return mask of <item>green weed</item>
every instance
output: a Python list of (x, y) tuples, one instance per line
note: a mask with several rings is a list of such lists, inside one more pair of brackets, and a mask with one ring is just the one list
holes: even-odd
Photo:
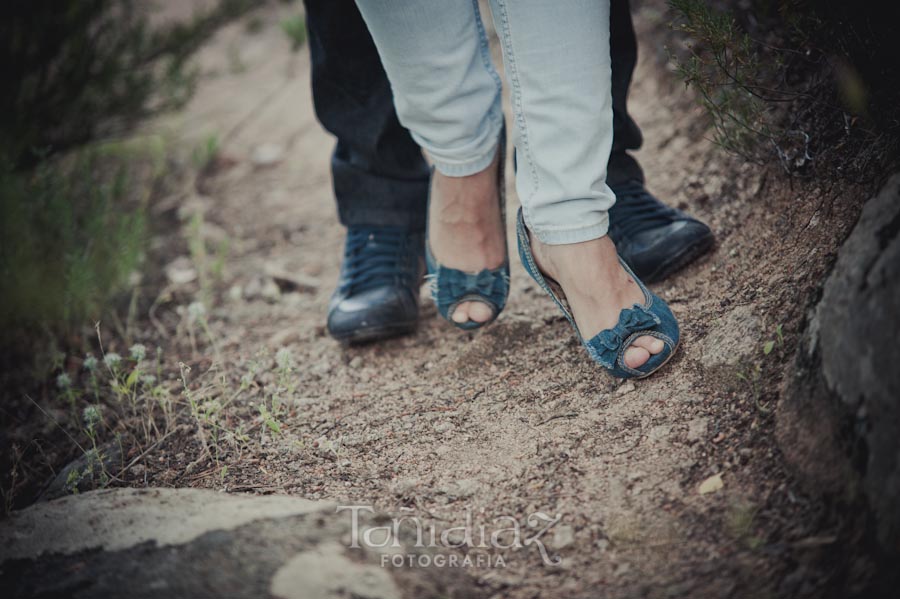
[(306, 29), (305, 18), (301, 15), (297, 15), (285, 19), (281, 21), (281, 27), (291, 42), (292, 51), (297, 52), (305, 43), (307, 34)]

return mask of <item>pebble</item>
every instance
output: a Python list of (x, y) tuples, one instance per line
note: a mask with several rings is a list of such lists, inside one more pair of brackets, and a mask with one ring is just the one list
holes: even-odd
[(435, 424), (433, 428), (435, 432), (440, 433), (445, 433), (450, 431), (454, 428), (452, 423), (446, 421), (442, 421)]
[(192, 261), (187, 256), (180, 256), (167, 265), (164, 269), (167, 277), (173, 284), (178, 285), (185, 284), (194, 281), (197, 277), (197, 271), (194, 269)]
[(708, 418), (703, 417), (699, 418), (696, 418), (688, 422), (688, 429), (686, 437), (687, 441), (691, 443), (697, 442), (703, 439), (707, 435), (708, 422)]
[(277, 144), (273, 144), (269, 143), (258, 146), (254, 149), (251, 156), (251, 160), (256, 167), (268, 167), (276, 165), (282, 160), (284, 153), (283, 147)]
[(455, 499), (461, 499), (471, 497), (481, 485), (477, 480), (471, 479), (457, 479), (444, 487), (443, 492), (449, 497)]
[(721, 475), (717, 474), (708, 478), (701, 483), (698, 489), (700, 495), (714, 493), (722, 489), (724, 485)]
[(573, 527), (569, 525), (562, 525), (555, 528), (553, 539), (553, 547), (557, 549), (562, 549), (573, 544), (575, 540), (575, 532)]
[(617, 396), (621, 396), (631, 392), (636, 389), (635, 385), (631, 381), (623, 384), (617, 389), (615, 393)]

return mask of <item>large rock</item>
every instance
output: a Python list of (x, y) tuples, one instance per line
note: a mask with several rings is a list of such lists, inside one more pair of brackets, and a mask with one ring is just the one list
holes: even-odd
[(825, 284), (822, 297), (813, 314), (797, 363), (796, 375), (789, 381), (779, 411), (778, 431), (781, 448), (799, 473), (821, 489), (851, 500), (860, 488), (872, 513), (879, 542), (888, 553), (900, 556), (900, 375), (900, 344), (896, 343), (900, 329), (900, 173), (891, 178), (878, 195), (866, 203), (856, 227), (841, 248), (833, 270)]
[[(351, 548), (352, 517), (349, 511), (336, 512), (336, 505), (285, 496), (231, 495), (196, 489), (116, 489), (85, 493), (35, 505), (15, 513), (0, 525), (0, 594), (4, 597), (143, 597), (176, 598), (229, 597), (303, 599), (390, 599), (436, 597), (478, 597), (481, 593), (458, 568), (395, 567), (383, 558), (397, 553), (422, 555), (422, 551), (404, 545), (388, 554), (366, 547)], [(375, 525), (378, 517), (359, 511), (359, 531)]]

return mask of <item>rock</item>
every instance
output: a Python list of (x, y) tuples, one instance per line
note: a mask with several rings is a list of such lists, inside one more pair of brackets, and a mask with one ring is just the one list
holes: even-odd
[[(867, 525), (876, 532), (883, 549), (900, 558), (900, 426), (900, 347), (894, 340), (900, 328), (900, 174), (895, 174), (875, 197), (867, 201), (855, 227), (838, 252), (837, 260), (826, 282), (803, 339), (777, 411), (776, 432), (780, 448), (797, 475), (813, 492), (830, 494), (845, 502), (851, 499), (849, 489), (860, 488), (875, 520)], [(863, 505), (855, 513), (866, 513)], [(859, 463), (859, 456), (865, 456), (865, 463)]]
[(416, 478), (407, 478), (396, 481), (392, 486), (393, 494), (399, 497), (410, 497), (415, 496), (422, 482)]
[(281, 294), (281, 289), (274, 280), (270, 278), (266, 278), (263, 282), (261, 292), (261, 297), (271, 302), (274, 302), (278, 300)]
[(708, 418), (702, 417), (696, 418), (688, 422), (688, 428), (686, 436), (686, 440), (690, 443), (694, 443), (700, 441), (706, 437), (708, 426)]
[(414, 546), (415, 538), (402, 529), (399, 548), (366, 546), (364, 531), (384, 523), (383, 517), (357, 507), (357, 547), (353, 547), (353, 518), (351, 509), (295, 497), (235, 495), (196, 489), (114, 489), (89, 492), (35, 505), (14, 513), (0, 524), (0, 584), (5, 597), (66, 596), (89, 598), (124, 596), (185, 599), (203, 597), (337, 599), (348, 596), (382, 599), (405, 597), (482, 597), (486, 594), (459, 568), (409, 567), (409, 562), (392, 562), (388, 548), (400, 556), (436, 555)]
[(197, 273), (190, 258), (183, 256), (179, 256), (164, 268), (165, 273), (170, 282), (176, 285), (181, 285), (189, 283), (197, 279)]
[(92, 490), (106, 485), (109, 481), (109, 475), (117, 475), (124, 466), (121, 444), (114, 440), (101, 445), (96, 451), (90, 450), (63, 468), (48, 484), (39, 497), (38, 501), (45, 501), (55, 499), (70, 494)]
[(629, 381), (623, 384), (615, 390), (615, 395), (619, 396), (624, 395), (633, 391), (636, 389), (635, 384)]
[(452, 432), (454, 428), (453, 424), (447, 421), (440, 421), (435, 423), (433, 429), (437, 433), (444, 434), (450, 432)]
[(698, 491), (700, 495), (714, 493), (722, 489), (724, 485), (721, 475), (717, 474), (708, 478), (701, 483), (698, 488)]
[(270, 588), (272, 595), (281, 599), (323, 599), (349, 596), (370, 599), (401, 599), (401, 593), (388, 570), (374, 564), (359, 563), (348, 558), (342, 545), (334, 542), (327, 542), (319, 545), (316, 549), (299, 553), (294, 556), (275, 573)]
[(244, 285), (242, 290), (244, 299), (249, 300), (253, 300), (261, 297), (262, 283), (262, 279), (258, 277), (254, 277), (245, 285)]
[(251, 156), (251, 161), (255, 167), (264, 168), (274, 166), (282, 161), (284, 154), (284, 149), (281, 145), (268, 143), (260, 145), (253, 149)]
[(667, 438), (671, 431), (672, 425), (668, 424), (661, 424), (663, 425), (658, 425), (651, 428), (648, 433), (648, 441), (653, 442), (661, 441)]
[(279, 288), (282, 293), (296, 292), (309, 293), (314, 293), (319, 289), (320, 285), (319, 280), (301, 272), (288, 269), (274, 263), (266, 263), (264, 270), (265, 274), (273, 280)]
[(711, 368), (724, 366), (728, 367), (739, 366), (759, 350), (762, 334), (760, 321), (751, 305), (742, 305), (736, 307), (726, 314), (712, 322), (709, 333), (702, 343), (702, 361), (706, 367)]
[(470, 497), (479, 489), (481, 485), (477, 480), (471, 479), (458, 479), (445, 486), (442, 491), (451, 499), (462, 499)]
[(274, 280), (268, 277), (254, 277), (243, 287), (243, 295), (246, 300), (264, 299), (271, 302), (275, 302), (279, 299), (281, 292), (279, 287)]
[(561, 525), (554, 528), (553, 543), (553, 547), (557, 549), (563, 549), (573, 544), (575, 540), (575, 532), (573, 527), (569, 525)]
[(315, 442), (316, 450), (317, 454), (323, 457), (327, 457), (332, 459), (336, 458), (340, 449), (340, 442), (334, 440), (330, 440), (324, 436), (320, 436)]

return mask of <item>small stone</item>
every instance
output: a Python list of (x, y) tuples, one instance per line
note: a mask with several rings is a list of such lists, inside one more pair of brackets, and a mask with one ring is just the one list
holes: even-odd
[(253, 300), (261, 297), (262, 287), (262, 280), (257, 277), (253, 277), (243, 288), (243, 297), (247, 300)]
[(452, 431), (453, 427), (452, 423), (445, 421), (440, 421), (434, 425), (434, 431), (438, 433), (446, 433)]
[(286, 268), (273, 263), (267, 263), (264, 268), (264, 273), (274, 281), (282, 292), (290, 292), (315, 293), (320, 286), (319, 280), (304, 273)]
[(416, 478), (405, 478), (397, 481), (393, 486), (393, 493), (399, 497), (408, 497), (414, 495), (421, 484), (420, 480)]
[(238, 301), (242, 299), (243, 294), (243, 290), (241, 286), (237, 284), (230, 286), (228, 293), (228, 299), (231, 301)]
[(621, 396), (631, 392), (636, 389), (635, 385), (631, 382), (626, 382), (617, 389), (615, 393), (617, 396)]
[(283, 146), (276, 144), (263, 144), (254, 148), (251, 156), (251, 160), (256, 167), (264, 168), (273, 166), (279, 163), (283, 159), (284, 151)]
[(553, 539), (553, 546), (557, 549), (562, 549), (573, 544), (575, 540), (575, 532), (573, 527), (569, 525), (562, 525), (555, 528)]
[(708, 422), (708, 418), (702, 417), (700, 418), (696, 418), (688, 422), (688, 429), (686, 438), (689, 443), (694, 443), (703, 439), (707, 435)]
[(180, 256), (168, 264), (164, 269), (167, 277), (172, 284), (181, 285), (189, 283), (197, 279), (197, 272), (194, 268), (192, 261), (187, 256)]
[(353, 369), (358, 369), (362, 367), (364, 363), (364, 359), (360, 356), (354, 356), (347, 365)]
[(274, 302), (280, 298), (281, 291), (279, 287), (272, 278), (266, 278), (262, 285), (261, 296), (265, 299)]
[(648, 440), (652, 442), (662, 440), (668, 437), (672, 427), (668, 424), (663, 424), (652, 427), (648, 433)]
[(472, 496), (480, 486), (479, 482), (473, 479), (459, 479), (452, 482), (444, 488), (444, 493), (452, 499), (464, 499)]
[(701, 483), (698, 489), (700, 495), (714, 493), (722, 489), (724, 485), (721, 475), (717, 474), (708, 478)]

